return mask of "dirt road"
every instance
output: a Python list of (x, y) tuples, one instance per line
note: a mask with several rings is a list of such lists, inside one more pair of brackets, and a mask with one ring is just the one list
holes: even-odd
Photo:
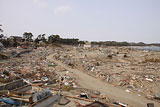
[(136, 94), (129, 93), (124, 90), (121, 89), (113, 86), (109, 84), (107, 84), (96, 78), (90, 76), (76, 69), (74, 69), (70, 68), (59, 61), (56, 61), (56, 60), (52, 58), (54, 57), (51, 55), (47, 57), (47, 59), (55, 62), (59, 64), (58, 65), (72, 72), (76, 75), (78, 83), (83, 87), (85, 88), (97, 90), (101, 92), (102, 93), (104, 93), (109, 97), (121, 102), (125, 102), (130, 105), (134, 107), (147, 107), (147, 103), (154, 103), (155, 107), (160, 107), (160, 104), (156, 102), (149, 100), (141, 96), (139, 96)]

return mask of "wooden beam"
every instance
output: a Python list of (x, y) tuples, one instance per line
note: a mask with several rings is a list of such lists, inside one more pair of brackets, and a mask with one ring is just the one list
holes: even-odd
[[(95, 102), (92, 100), (86, 99), (78, 97), (71, 96), (63, 95), (64, 96), (70, 98), (81, 100), (89, 102)], [(122, 106), (111, 104), (107, 103), (103, 103), (103, 104), (115, 107), (120, 107)], [(101, 103), (102, 103), (102, 102), (101, 101)]]
[(10, 98), (18, 100), (24, 101), (29, 103), (29, 99), (20, 98), (14, 97), (11, 96)]

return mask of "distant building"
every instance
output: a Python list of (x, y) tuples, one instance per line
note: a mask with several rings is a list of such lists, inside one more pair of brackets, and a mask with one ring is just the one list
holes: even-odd
[(83, 47), (86, 48), (91, 48), (91, 43), (90, 42), (86, 42)]
[(15, 39), (20, 42), (22, 41), (22, 37), (18, 36), (10, 36), (10, 38), (8, 39), (13, 40)]

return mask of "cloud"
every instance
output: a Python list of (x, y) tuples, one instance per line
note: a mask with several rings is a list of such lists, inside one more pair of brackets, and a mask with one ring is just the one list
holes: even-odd
[(34, 4), (38, 6), (39, 8), (43, 8), (47, 7), (47, 2), (46, 4), (45, 0), (32, 0)]
[(54, 14), (65, 14), (71, 11), (73, 9), (69, 6), (65, 5), (63, 6), (59, 6), (54, 9)]

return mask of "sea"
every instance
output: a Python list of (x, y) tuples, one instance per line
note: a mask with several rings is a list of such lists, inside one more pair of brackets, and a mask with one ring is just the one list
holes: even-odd
[(154, 46), (146, 46), (142, 47), (137, 47), (135, 48), (143, 50), (156, 51), (160, 51), (160, 47)]

